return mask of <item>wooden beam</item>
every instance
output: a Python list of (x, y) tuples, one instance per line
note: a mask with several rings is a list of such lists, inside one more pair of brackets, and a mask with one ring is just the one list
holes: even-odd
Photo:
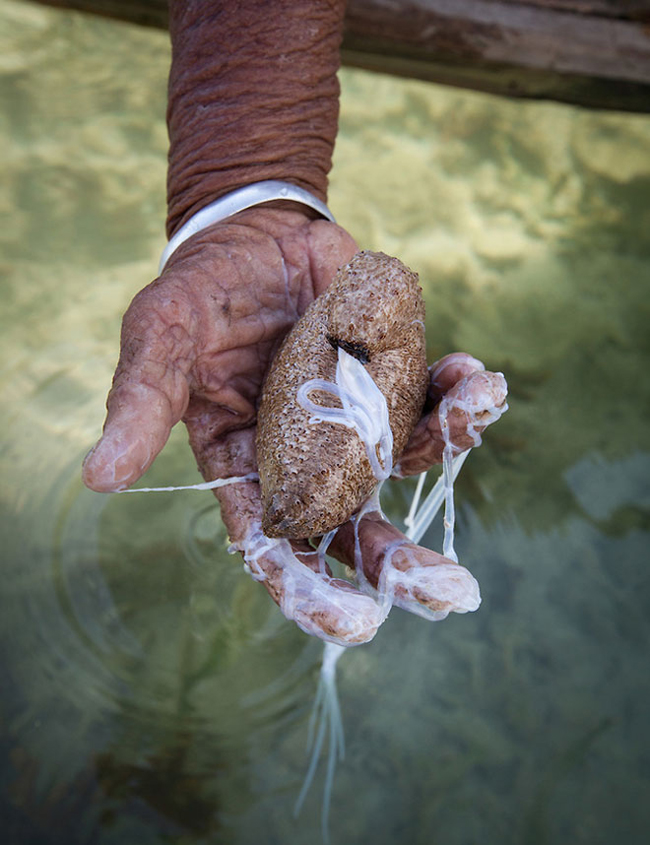
[[(345, 64), (365, 69), (491, 92), (512, 97), (543, 98), (592, 107), (650, 112), (650, 0), (348, 0), (342, 56)], [(91, 12), (143, 25), (163, 28), (167, 26), (167, 0), (40, 0), (50, 5)]]
[[(594, 107), (650, 112), (650, 27), (637, 19), (619, 17), (626, 3), (586, 2), (579, 0), (539, 0), (535, 2), (514, 2), (507, 0), (353, 0), (349, 3), (343, 52), (345, 62), (359, 67), (518, 97), (545, 98)], [(645, 10), (650, 20), (650, 3), (644, 2)]]

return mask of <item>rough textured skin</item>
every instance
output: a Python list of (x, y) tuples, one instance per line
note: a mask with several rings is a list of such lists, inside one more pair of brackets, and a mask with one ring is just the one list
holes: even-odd
[[(424, 336), (424, 304), (416, 275), (398, 260), (380, 253), (360, 252), (338, 272), (330, 287), (312, 304), (290, 332), (274, 360), (265, 381), (258, 418), (257, 448), (264, 515), (262, 526), (266, 536), (297, 539), (322, 535), (347, 520), (374, 491), (377, 482), (367, 457), (364, 444), (354, 430), (330, 422), (309, 423), (310, 413), (297, 404), (297, 388), (311, 378), (322, 378), (334, 384), (337, 360), (337, 344), (366, 363), (367, 369), (387, 401), (394, 442), (393, 461), (399, 457), (421, 415), (429, 381)], [(331, 405), (336, 402), (332, 396), (315, 390), (310, 397), (316, 404)]]
[(170, 32), (172, 40), (172, 62), (169, 81), (168, 122), (170, 141), (167, 232), (170, 237), (191, 215), (215, 199), (247, 184), (268, 179), (287, 180), (326, 200), (327, 180), (337, 129), (339, 84), (337, 79), (345, 0), (191, 0), (170, 0)]

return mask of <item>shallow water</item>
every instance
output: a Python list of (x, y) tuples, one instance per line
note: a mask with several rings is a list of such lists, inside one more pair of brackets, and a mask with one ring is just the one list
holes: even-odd
[[(348, 750), (333, 789), (332, 843), (609, 843), (646, 843), (650, 820), (648, 509), (650, 497), (649, 393), (650, 119), (593, 113), (547, 104), (525, 104), (346, 70), (330, 206), (363, 246), (397, 254), (420, 272), (426, 296), (431, 359), (464, 348), (508, 376), (511, 408), (467, 462), (459, 479), (457, 552), (481, 583), (484, 603), (478, 612), (434, 624), (395, 610), (372, 644), (345, 655), (338, 674)], [(321, 647), (292, 627), (226, 549), (226, 538), (210, 493), (108, 498), (82, 489), (79, 462), (98, 434), (116, 353), (120, 316), (131, 296), (152, 277), (162, 248), (166, 141), (164, 117), (168, 46), (164, 34), (3, 0), (0, 4), (2, 208), (1, 513), (4, 580), (0, 608), (2, 662), (0, 812), (4, 843), (54, 843), (296, 843), (319, 841), (320, 780), (297, 821), (291, 813), (306, 766), (306, 729)], [(184, 435), (179, 430), (145, 480), (150, 486), (198, 481)], [(406, 491), (395, 485), (385, 499), (393, 517), (405, 512)], [(426, 540), (439, 549), (443, 533), (437, 523)]]

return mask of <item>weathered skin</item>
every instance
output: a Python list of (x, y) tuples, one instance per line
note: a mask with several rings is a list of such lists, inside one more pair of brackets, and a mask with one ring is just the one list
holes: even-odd
[(337, 129), (339, 84), (337, 78), (345, 0), (274, 0), (263, 4), (256, 0), (171, 0), (170, 5), (170, 33), (172, 41), (172, 63), (169, 82), (168, 123), (170, 137), (167, 232), (169, 237), (194, 213), (213, 200), (244, 185), (267, 179), (287, 180), (326, 200), (327, 180)]
[[(257, 446), (262, 500), (264, 509), (263, 530), (267, 536), (297, 539), (321, 535), (347, 521), (377, 487), (377, 480), (367, 457), (366, 448), (356, 431), (339, 424), (327, 422), (310, 424), (311, 413), (302, 407), (297, 398), (299, 386), (315, 377), (334, 383), (339, 346), (362, 361), (387, 401), (393, 440), (393, 460), (398, 459), (420, 417), (429, 384), (424, 333), (424, 304), (416, 275), (398, 260), (380, 253), (360, 252), (338, 272), (330, 287), (313, 303), (291, 331), (272, 364), (264, 385), (259, 412)], [(312, 399), (317, 404), (332, 405), (333, 397), (315, 390)]]

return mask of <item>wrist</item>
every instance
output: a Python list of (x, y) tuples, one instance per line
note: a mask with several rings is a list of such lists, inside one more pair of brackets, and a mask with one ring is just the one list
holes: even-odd
[(171, 0), (170, 17), (173, 50), (168, 115), (170, 138), (167, 229), (169, 236), (202, 207), (239, 187), (269, 179), (288, 181), (324, 200), (337, 126), (338, 110), (337, 72), (344, 3), (325, 0), (276, 0), (264, 14), (254, 0), (192, 3)]
[(168, 259), (179, 246), (194, 235), (217, 223), (224, 221), (248, 209), (256, 207), (279, 207), (301, 212), (313, 220), (315, 215), (335, 223), (334, 218), (327, 206), (307, 191), (289, 183), (275, 180), (269, 180), (248, 185), (238, 190), (229, 193), (203, 207), (178, 228), (170, 239), (162, 255), (159, 270), (161, 274)]

